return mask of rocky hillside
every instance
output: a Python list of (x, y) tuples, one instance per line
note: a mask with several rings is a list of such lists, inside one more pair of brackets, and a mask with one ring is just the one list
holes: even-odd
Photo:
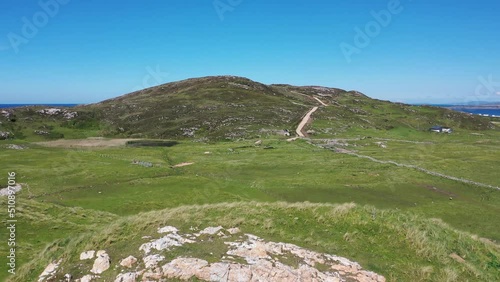
[[(120, 259), (113, 258), (104, 250), (90, 250), (82, 252), (79, 257), (81, 263), (70, 273), (65, 273), (58, 260), (49, 264), (38, 278), (39, 282), (56, 280), (81, 282), (100, 281), (107, 272), (117, 273), (114, 282), (157, 281), (164, 279), (173, 279), (188, 280), (194, 278), (204, 281), (346, 281), (385, 281), (384, 277), (375, 273), (363, 270), (359, 264), (342, 257), (314, 252), (292, 244), (278, 242), (270, 242), (251, 234), (244, 234), (238, 228), (208, 227), (185, 234), (180, 233), (176, 227), (170, 226), (159, 227), (156, 233), (151, 236), (142, 236), (144, 243), (140, 245), (139, 249), (141, 256), (137, 257), (130, 255)], [(207, 249), (209, 244), (219, 247), (208, 254), (212, 258), (204, 259), (183, 255), (167, 259), (164, 252), (174, 252), (185, 244), (192, 248)]]
[(314, 101), (298, 95), (287, 96), (266, 85), (255, 82), (245, 78), (226, 76), (191, 79), (162, 85), (84, 107), (85, 110), (91, 109), (99, 113), (100, 120), (104, 122), (109, 128), (107, 134), (135, 137), (166, 138), (190, 138), (233, 139), (251, 136), (267, 130), (281, 130), (285, 128), (292, 128), (300, 119), (303, 114)]
[(228, 140), (268, 135), (283, 135), (286, 129), (292, 132), (306, 112), (314, 106), (321, 106), (313, 117), (315, 121), (312, 127), (317, 134), (333, 134), (350, 130), (391, 130), (401, 128), (417, 131), (426, 131), (430, 126), (437, 125), (450, 126), (456, 129), (475, 130), (483, 130), (496, 128), (487, 119), (445, 109), (425, 106), (413, 106), (372, 99), (359, 92), (316, 86), (266, 85), (241, 77), (227, 76), (216, 76), (190, 79), (149, 88), (95, 104), (85, 105), (70, 109), (58, 108), (27, 107), (2, 110), (0, 118), (0, 139), (12, 138), (38, 140), (64, 138), (77, 138), (98, 136), (117, 137), (207, 140)]
[(271, 203), (239, 202), (196, 206), (187, 206), (151, 212), (120, 218), (101, 228), (90, 230), (72, 238), (55, 241), (42, 252), (33, 254), (31, 261), (23, 265), (9, 281), (80, 281), (205, 281), (486, 281), (498, 281), (500, 250), (497, 245), (485, 239), (455, 230), (437, 219), (427, 219), (400, 211), (380, 210), (348, 204), (339, 205), (304, 203)]

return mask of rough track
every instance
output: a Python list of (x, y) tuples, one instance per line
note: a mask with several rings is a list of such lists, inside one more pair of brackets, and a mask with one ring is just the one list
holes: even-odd
[(311, 116), (318, 108), (319, 107), (315, 107), (309, 111), (304, 117), (298, 126), (296, 130), (297, 135), (300, 137), (305, 137), (305, 135), (302, 131), (305, 125), (310, 121), (311, 117)]
[[(311, 115), (320, 107), (316, 106), (315, 106), (304, 116), (302, 120), (298, 126), (296, 130), (297, 135), (300, 137), (306, 137), (304, 133), (303, 132), (303, 128), (309, 123), (311, 119)], [(316, 100), (323, 106), (329, 106), (318, 98), (316, 97), (311, 97)], [(289, 141), (294, 141), (290, 139)]]
[(382, 164), (391, 164), (399, 167), (403, 167), (412, 169), (417, 170), (430, 175), (446, 179), (460, 182), (480, 187), (493, 189), (500, 190), (500, 187), (482, 183), (462, 178), (452, 176), (443, 174), (438, 172), (428, 170), (424, 168), (418, 166), (406, 164), (398, 163), (394, 161), (387, 161), (376, 159), (370, 156), (363, 155), (352, 152), (352, 151), (340, 148), (334, 148), (333, 150), (338, 153), (348, 154), (356, 157), (361, 158), (367, 159), (374, 162)]

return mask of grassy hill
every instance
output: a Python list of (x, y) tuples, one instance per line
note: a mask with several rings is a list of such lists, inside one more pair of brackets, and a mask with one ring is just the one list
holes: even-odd
[[(315, 120), (314, 131), (323, 136), (330, 136), (348, 131), (373, 129), (390, 131), (405, 130), (422, 132), (434, 125), (450, 126), (456, 129), (473, 130), (483, 130), (496, 128), (487, 118), (478, 117), (445, 109), (425, 106), (413, 106), (372, 99), (358, 92), (315, 86), (265, 85), (245, 78), (229, 76), (216, 76), (190, 79), (157, 86), (94, 104), (65, 109), (55, 114), (44, 114), (39, 112), (44, 108), (29, 107), (7, 110), (3, 115), (0, 131), (11, 133), (11, 137), (30, 140), (47, 140), (61, 138), (79, 138), (92, 136), (176, 139), (213, 140), (235, 140), (241, 138), (252, 138), (258, 136), (274, 136), (284, 129), (293, 130), (307, 110), (314, 106), (321, 106), (319, 99), (330, 106), (321, 108), (314, 116)], [(68, 113), (76, 112), (75, 116), (68, 118)]]
[[(423, 218), (405, 213), (395, 211), (379, 210), (369, 206), (357, 206), (353, 204), (338, 205), (303, 203), (292, 204), (283, 202), (273, 203), (248, 202), (231, 204), (223, 203), (213, 205), (189, 206), (146, 213), (120, 219), (105, 227), (68, 239), (58, 240), (43, 252), (34, 256), (33, 260), (23, 266), (19, 273), (12, 281), (33, 281), (48, 263), (55, 260), (61, 260), (60, 270), (55, 278), (62, 279), (65, 273), (72, 273), (76, 279), (88, 273), (92, 265), (79, 259), (80, 253), (89, 250), (105, 250), (112, 258), (112, 268), (100, 276), (102, 280), (112, 281), (122, 271), (131, 271), (118, 265), (119, 261), (129, 256), (142, 257), (139, 247), (148, 240), (140, 238), (151, 235), (157, 239), (157, 229), (167, 225), (172, 225), (187, 233), (194, 228), (202, 229), (207, 226), (239, 227), (243, 232), (255, 234), (266, 239), (293, 243), (316, 251), (336, 254), (354, 259), (370, 269), (383, 275), (390, 281), (497, 281), (500, 277), (499, 267), (500, 250), (498, 246), (472, 235), (454, 230), (440, 220)], [(155, 252), (168, 257), (167, 261), (179, 255), (199, 258), (211, 261), (219, 261), (225, 245), (219, 246), (215, 238), (211, 242), (175, 248), (171, 251)]]
[(275, 91), (271, 87), (242, 78), (234, 77), (206, 77), (208, 78), (190, 79), (154, 87), (89, 106), (84, 109), (92, 109), (100, 113), (100, 119), (110, 126), (105, 135), (137, 137), (162, 138), (191, 138), (234, 139), (257, 135), (264, 130), (272, 130), (288, 128), (292, 128), (312, 102), (308, 100), (305, 105), (302, 97), (287, 96)]

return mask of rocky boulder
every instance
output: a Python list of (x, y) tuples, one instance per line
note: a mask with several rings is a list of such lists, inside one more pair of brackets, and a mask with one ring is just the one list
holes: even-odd
[(61, 262), (60, 260), (52, 262), (47, 266), (39, 277), (38, 282), (46, 281), (50, 281), (55, 275), (58, 269)]
[(104, 251), (98, 251), (96, 260), (94, 262), (91, 272), (96, 274), (100, 274), (110, 268), (111, 260), (108, 254)]
[(132, 256), (128, 256), (127, 258), (123, 259), (120, 263), (120, 265), (127, 268), (131, 268), (137, 261), (137, 259), (136, 258)]
[(91, 251), (82, 252), (80, 255), (80, 260), (85, 260), (94, 258), (95, 251), (93, 250), (89, 250)]
[(5, 140), (13, 137), (13, 134), (11, 132), (1, 131), (0, 132), (0, 140)]

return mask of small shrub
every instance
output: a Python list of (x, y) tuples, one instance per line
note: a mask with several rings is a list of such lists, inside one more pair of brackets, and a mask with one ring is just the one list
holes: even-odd
[(493, 253), (489, 253), (488, 256), (490, 259), (490, 260), (487, 265), (488, 268), (491, 268), (500, 270), (500, 261)]

